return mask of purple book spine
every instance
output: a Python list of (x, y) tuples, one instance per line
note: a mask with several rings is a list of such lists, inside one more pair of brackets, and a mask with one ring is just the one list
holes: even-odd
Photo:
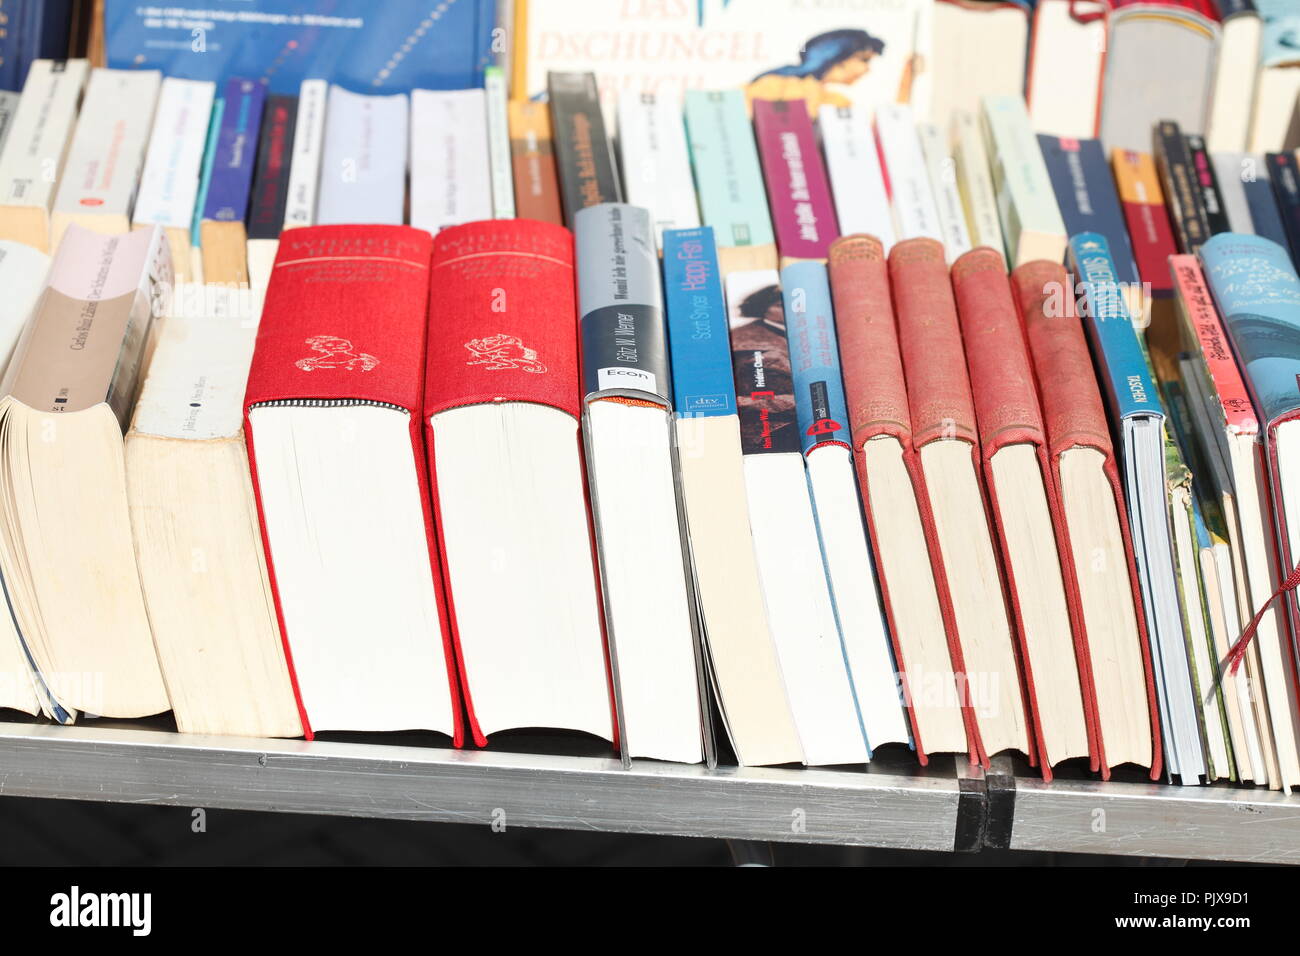
[(753, 119), (779, 253), (784, 258), (825, 260), (829, 253), (829, 244), (840, 235), (826, 170), (818, 148), (806, 104), (803, 100), (780, 101), (757, 100), (753, 105)]
[(202, 216), (204, 220), (229, 221), (244, 221), (248, 210), (252, 179), (256, 162), (257, 142), (266, 95), (266, 85), (254, 80), (232, 78), (226, 82), (224, 93), (225, 105), (217, 141), (215, 159)]

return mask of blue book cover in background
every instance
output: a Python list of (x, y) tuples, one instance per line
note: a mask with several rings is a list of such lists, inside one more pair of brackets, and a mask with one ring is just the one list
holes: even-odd
[(796, 402), (797, 419), (805, 456), (821, 445), (832, 443), (851, 448), (851, 437), (826, 266), (819, 262), (805, 261), (787, 266), (780, 272)]
[(727, 314), (712, 227), (680, 230), (665, 230), (663, 236), (664, 293), (667, 316), (675, 411), (679, 417), (737, 415)]
[(1084, 325), (1101, 372), (1101, 382), (1116, 421), (1135, 415), (1151, 415), (1163, 417), (1163, 408), (1123, 294), (1115, 263), (1105, 236), (1098, 233), (1086, 232), (1072, 237), (1069, 246), (1071, 267), (1084, 293), (1080, 301)]
[(1199, 251), (1208, 285), (1224, 319), (1226, 329), (1261, 420), (1272, 423), (1300, 407), (1300, 279), (1287, 251), (1282, 246), (1258, 236), (1224, 232), (1210, 239)]
[(359, 93), (406, 93), (413, 88), (448, 89), (482, 86), (483, 69), (491, 63), (496, 0), (264, 0), (203, 0), (142, 3), (137, 0), (105, 0), (105, 31), (108, 66), (118, 68), (160, 69), (165, 75), (220, 82), (236, 74), (265, 82), (272, 93), (297, 94), (304, 78), (327, 79)]
[(1243, 176), (1242, 180), (1255, 234), (1285, 246), (1288, 241), (1285, 227), (1272, 186), (1266, 158), (1263, 154), (1248, 157), (1252, 165), (1254, 176)]
[(246, 218), (257, 149), (257, 143), (266, 96), (265, 87), (253, 80), (234, 78), (227, 82), (223, 95), (224, 106), (217, 137), (215, 156), (206, 188), (202, 219), (220, 221), (242, 221)]
[(1135, 285), (1141, 282), (1110, 163), (1100, 141), (1095, 139), (1076, 139), (1039, 134), (1038, 139), (1068, 235), (1072, 236), (1086, 232), (1100, 233), (1107, 238), (1120, 282)]

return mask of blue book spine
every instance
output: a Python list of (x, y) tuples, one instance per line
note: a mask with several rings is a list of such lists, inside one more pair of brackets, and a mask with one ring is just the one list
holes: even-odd
[(682, 417), (715, 417), (737, 414), (727, 314), (712, 227), (665, 231), (663, 235), (663, 261), (665, 294), (675, 413)]
[(1119, 281), (1138, 287), (1140, 279), (1126, 223), (1110, 165), (1100, 141), (1095, 139), (1082, 140), (1039, 134), (1038, 140), (1068, 234), (1072, 236), (1084, 232), (1099, 233), (1106, 237), (1114, 258)]
[(252, 179), (256, 163), (257, 143), (266, 96), (266, 87), (258, 81), (236, 78), (227, 81), (224, 93), (224, 108), (217, 139), (215, 155), (201, 219), (220, 221), (244, 221), (248, 210)]
[(1300, 279), (1286, 249), (1276, 243), (1258, 236), (1223, 232), (1205, 244), (1200, 253), (1208, 285), (1225, 322), (1226, 329), (1261, 420), (1271, 425), (1300, 411), (1300, 289)]
[(201, 226), (202, 214), (205, 208), (217, 150), (217, 141), (221, 129), (225, 103), (223, 99), (217, 98), (214, 102), (208, 132), (200, 178), (199, 188), (197, 192), (195, 213), (192, 219), (191, 244), (196, 247), (201, 246)]
[[(221, 82), (232, 76), (248, 76), (268, 85), (271, 93), (297, 95), (303, 79), (324, 78), (354, 91), (381, 94), (409, 92), (413, 88), (440, 90), (482, 86), (483, 67), (494, 60), (496, 0), (440, 0), (436, 2), (352, 0), (203, 0), (193, 17), (170, 16), (171, 5), (142, 4), (136, 0), (105, 0), (103, 16), (108, 67), (159, 70), (167, 76)], [(214, 16), (197, 16), (211, 10)]]
[(1276, 199), (1267, 167), (1266, 159), (1262, 154), (1253, 157), (1256, 176), (1242, 180), (1255, 234), (1285, 247), (1289, 244), (1285, 226)]
[(3, 21), (0, 25), (0, 89), (20, 92), (25, 77), (20, 76), (19, 62), (20, 40), (20, 28), (24, 12), (23, 0), (0, 0), (0, 13), (3, 17)]
[(1069, 244), (1071, 264), (1082, 293), (1079, 304), (1084, 324), (1103, 374), (1102, 378), (1109, 403), (1117, 421), (1135, 415), (1163, 416), (1163, 409), (1117, 275), (1117, 270), (1106, 237), (1098, 233), (1086, 232), (1072, 237)]
[(827, 270), (821, 262), (805, 261), (789, 265), (780, 272), (794, 384), (797, 419), (805, 456), (823, 445), (836, 444), (851, 449), (851, 438)]

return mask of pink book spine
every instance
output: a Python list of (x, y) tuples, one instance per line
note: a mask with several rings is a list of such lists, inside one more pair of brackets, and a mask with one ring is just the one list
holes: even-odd
[(780, 101), (757, 100), (753, 105), (754, 127), (780, 256), (787, 259), (827, 259), (830, 243), (840, 235), (827, 174), (816, 140), (806, 104), (803, 100)]

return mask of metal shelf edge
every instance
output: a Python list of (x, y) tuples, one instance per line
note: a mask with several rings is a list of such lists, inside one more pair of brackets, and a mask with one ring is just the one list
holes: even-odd
[(957, 779), (872, 772), (749, 768), (716, 769), (639, 761), (626, 771), (613, 759), (331, 742), (191, 736), (159, 731), (0, 722), (0, 795), (355, 816), (390, 819), (793, 842), (952, 851), (960, 790)]

